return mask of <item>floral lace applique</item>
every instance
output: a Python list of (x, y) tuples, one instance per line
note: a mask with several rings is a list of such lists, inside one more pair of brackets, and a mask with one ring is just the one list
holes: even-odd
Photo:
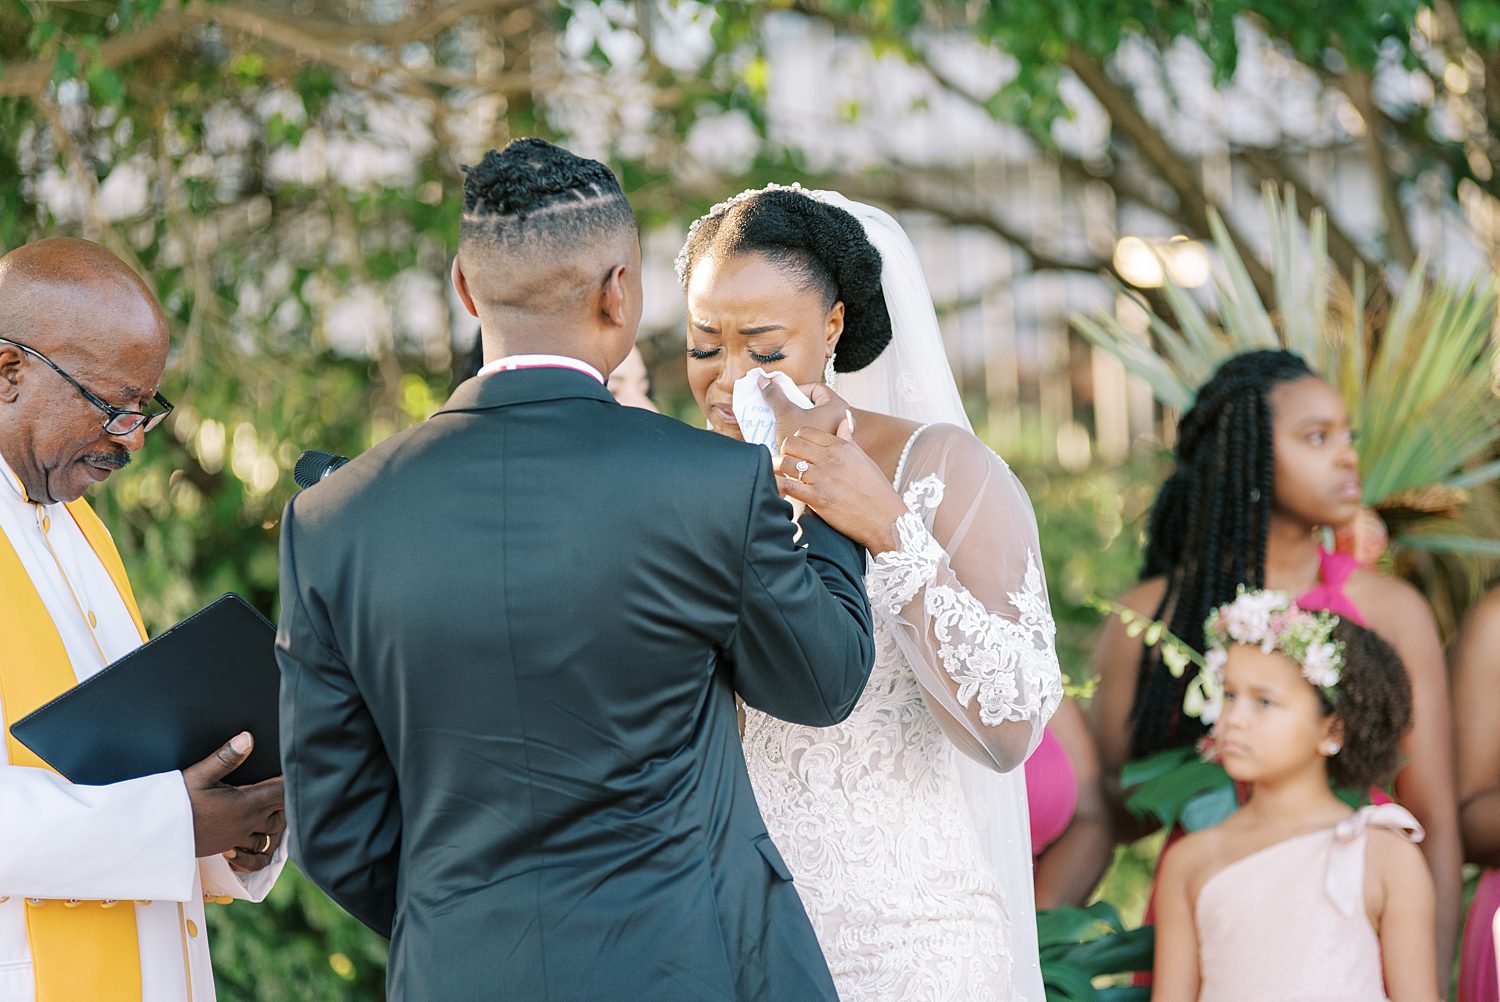
[[(962, 588), (934, 585), (928, 587), (923, 603), (940, 645), (938, 655), (946, 671), (958, 684), (957, 699), (965, 708), (978, 695), (981, 723), (991, 727), (1006, 721), (1030, 720), (1049, 717), (1061, 699), (1060, 667), (1054, 648), (1055, 627), (1045, 595), (1035, 554), (1029, 551), (1023, 591), (1007, 593), (1020, 618), (1011, 620), (989, 612), (976, 598)], [(1026, 682), (1024, 695), (1017, 679)]]
[(936, 584), (946, 553), (929, 531), (920, 513), (940, 506), (945, 486), (939, 477), (930, 475), (911, 484), (902, 496), (908, 510), (896, 523), (901, 548), (880, 554), (873, 562), (867, 581), (872, 606), (880, 613), (897, 619), (924, 588), (923, 611), (931, 620), (941, 666), (958, 685), (957, 700), (966, 708), (978, 696), (981, 723), (989, 727), (1008, 721), (1047, 718), (1062, 699), (1061, 674), (1055, 650), (1055, 629), (1035, 552), (1028, 550), (1022, 590), (1006, 595), (1018, 614), (1014, 620), (992, 613), (959, 583)]

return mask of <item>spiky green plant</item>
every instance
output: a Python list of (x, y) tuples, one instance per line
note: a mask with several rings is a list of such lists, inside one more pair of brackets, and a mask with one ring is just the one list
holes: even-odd
[[(1500, 475), (1500, 399), (1495, 392), (1495, 289), (1489, 280), (1461, 286), (1430, 278), (1420, 263), (1387, 308), (1369, 306), (1363, 273), (1341, 276), (1327, 255), (1325, 220), (1319, 211), (1303, 226), (1292, 191), (1266, 189), (1275, 310), (1262, 301), (1218, 214), (1210, 212), (1210, 226), (1224, 271), (1213, 280), (1209, 311), (1163, 267), (1162, 295), (1172, 316), (1165, 319), (1146, 305), (1149, 337), (1144, 338), (1111, 312), (1073, 318), (1082, 336), (1117, 356), (1129, 370), (1144, 380), (1161, 403), (1180, 412), (1191, 405), (1196, 390), (1228, 356), (1252, 350), (1283, 347), (1301, 354), (1342, 393), (1360, 437), (1361, 479), (1365, 502), (1389, 524), (1394, 552), (1423, 550), (1438, 558), (1424, 560), (1408, 552), (1410, 568), (1451, 579), (1430, 583), (1459, 603), (1489, 576), (1500, 559), (1500, 509), (1492, 486)], [(1456, 618), (1457, 609), (1439, 611), (1447, 626)]]

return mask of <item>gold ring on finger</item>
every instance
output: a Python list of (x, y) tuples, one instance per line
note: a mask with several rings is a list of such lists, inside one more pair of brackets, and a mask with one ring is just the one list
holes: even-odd
[(267, 833), (262, 835), (263, 843), (257, 852), (260, 854), (264, 854), (270, 851), (272, 843), (272, 836)]

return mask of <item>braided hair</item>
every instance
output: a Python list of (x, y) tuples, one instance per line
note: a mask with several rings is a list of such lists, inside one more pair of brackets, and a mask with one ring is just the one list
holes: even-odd
[[(1214, 608), (1234, 599), (1238, 585), (1264, 588), (1265, 560), (1274, 496), (1274, 456), (1270, 391), (1279, 384), (1315, 375), (1300, 356), (1283, 350), (1260, 350), (1232, 357), (1220, 366), (1179, 421), (1174, 470), (1161, 489), (1149, 517), (1145, 560), (1141, 578), (1165, 577), (1166, 590), (1153, 616), (1166, 622), (1171, 633), (1204, 650), (1204, 622)], [(1176, 679), (1162, 662), (1157, 647), (1149, 645), (1143, 650), (1133, 711), (1131, 753), (1134, 758), (1196, 741), (1206, 730), (1200, 721), (1181, 712), (1192, 668)]]
[(615, 175), (602, 163), (576, 155), (543, 139), (527, 138), (512, 141), (501, 151), (490, 150), (478, 165), (462, 167), (465, 175), (461, 240), (512, 247), (538, 242), (540, 251), (559, 243), (583, 243), (635, 225), (634, 216)]
[(798, 187), (773, 187), (744, 194), (719, 205), (693, 226), (678, 261), (678, 276), (685, 288), (694, 266), (705, 257), (758, 253), (777, 265), (803, 289), (820, 293), (826, 310), (838, 302), (844, 303), (844, 327), (833, 362), (836, 372), (854, 372), (872, 363), (892, 340), (892, 327), (881, 282), (881, 254), (870, 242), (861, 223), (847, 211), (821, 201)]

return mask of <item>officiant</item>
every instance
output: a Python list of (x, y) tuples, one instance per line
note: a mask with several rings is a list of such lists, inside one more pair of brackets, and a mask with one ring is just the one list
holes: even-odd
[(168, 354), (167, 319), (145, 283), (112, 253), (88, 241), (58, 238), (23, 245), (0, 258), (0, 714), (6, 734), (0, 745), (0, 1002), (204, 1002), (215, 998), (203, 917), (205, 900), (264, 899), (284, 862), (281, 779), (235, 788), (233, 770), (249, 755), (253, 735), (227, 735), (219, 752), (182, 772), (161, 773), (107, 786), (71, 785), (9, 734), (9, 725), (142, 644), (146, 633), (118, 552), (107, 530), (81, 495), (125, 466), (172, 409), (158, 389)]

